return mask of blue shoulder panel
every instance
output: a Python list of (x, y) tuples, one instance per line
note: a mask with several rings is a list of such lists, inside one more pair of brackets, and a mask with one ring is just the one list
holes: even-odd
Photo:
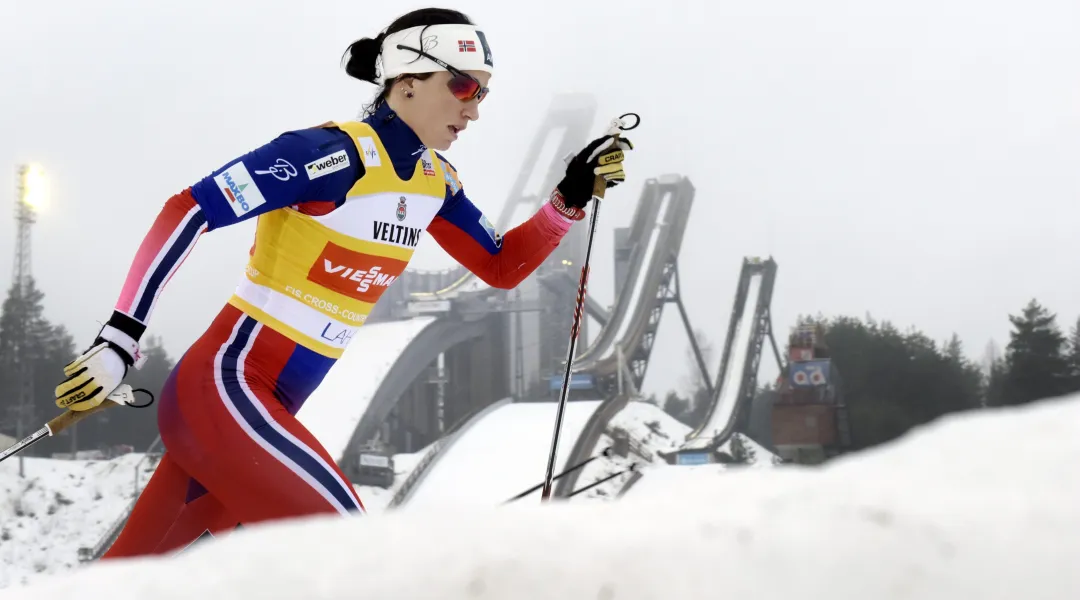
[(268, 143), (233, 160), (196, 183), (192, 189), (193, 196), (207, 218), (209, 230), (233, 224), (275, 209), (311, 201), (336, 201), (341, 200), (365, 171), (354, 144), (347, 134), (336, 128), (309, 128), (285, 133)]

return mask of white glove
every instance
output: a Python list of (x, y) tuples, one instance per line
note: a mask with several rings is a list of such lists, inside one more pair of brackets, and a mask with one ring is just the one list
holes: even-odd
[(127, 373), (128, 366), (120, 353), (113, 349), (107, 341), (102, 341), (64, 367), (64, 373), (68, 378), (55, 388), (56, 405), (61, 408), (77, 411), (89, 410), (101, 404), (122, 382)]

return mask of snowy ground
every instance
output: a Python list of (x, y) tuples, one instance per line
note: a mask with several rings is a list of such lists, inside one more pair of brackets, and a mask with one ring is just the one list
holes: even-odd
[[(136, 466), (143, 458), (143, 454), (130, 454), (108, 461), (68, 460), (25, 458), (25, 478), (18, 477), (18, 458), (11, 458), (0, 465), (0, 588), (27, 581), (40, 573), (54, 573), (70, 569), (78, 564), (78, 549), (95, 545), (134, 497)], [(143, 463), (139, 474), (141, 485), (145, 485), (154, 465)]]
[(1068, 400), (948, 418), (916, 431), (887, 446), (831, 461), (823, 466), (728, 470), (722, 477), (694, 476), (688, 468), (667, 487), (631, 494), (617, 502), (524, 503), (390, 512), (349, 520), (332, 517), (250, 528), (171, 558), (94, 565), (26, 587), (0, 591), (0, 599), (21, 600), (98, 597), (114, 600), (157, 600), (394, 598), (456, 600), (483, 598), (625, 600), (695, 598), (752, 598), (756, 600), (849, 600), (1068, 599), (1080, 598), (1080, 571), (1074, 567), (1080, 552), (1080, 486), (1075, 457), (1080, 455), (1080, 396)]
[[(652, 461), (632, 453), (625, 458), (616, 456), (600, 458), (584, 467), (575, 485), (575, 489), (581, 489), (605, 477), (620, 472), (624, 474), (573, 497), (573, 501), (583, 500), (614, 499), (632, 475), (624, 471), (634, 462), (645, 476), (633, 489), (643, 484), (647, 477), (664, 477), (660, 473), (670, 469), (686, 469), (686, 466), (670, 466), (658, 455), (658, 451), (673, 451), (682, 445), (691, 429), (666, 413), (656, 405), (641, 401), (632, 401), (609, 422), (608, 429), (621, 428), (627, 431), (631, 439), (637, 442)], [(772, 466), (773, 453), (746, 437), (737, 434), (753, 456), (748, 466), (757, 467)], [(595, 454), (612, 445), (613, 441), (609, 435), (602, 434), (594, 450)], [(708, 465), (710, 471), (723, 471), (724, 465)], [(727, 442), (722, 448), (726, 450), (731, 442)]]
[[(17, 458), (0, 463), (0, 588), (35, 581), (45, 575), (67, 571), (79, 565), (78, 548), (95, 546), (133, 499), (135, 469), (143, 454), (129, 454), (109, 461), (81, 461), (34, 458), (26, 459), (26, 479), (19, 479)], [(425, 453), (426, 448), (414, 453), (394, 455), (396, 480), (390, 489), (366, 486), (355, 486), (369, 513), (375, 514), (384, 511), (393, 495)], [(146, 485), (155, 465), (143, 463), (139, 468), (140, 485)]]
[[(447, 504), (488, 506), (501, 503), (543, 481), (547, 459), (549, 455), (557, 402), (528, 402), (507, 404), (494, 410), (469, 427), (461, 430), (460, 435), (430, 467), (424, 479), (399, 509), (408, 511)], [(567, 403), (555, 465), (564, 465), (583, 427), (601, 402), (592, 400), (581, 400)], [(522, 500), (541, 496), (539, 490)]]
[(405, 454), (397, 454), (393, 456), (395, 471), (395, 480), (391, 487), (385, 489), (380, 487), (353, 485), (362, 501), (366, 510), (370, 513), (379, 513), (385, 511), (393, 496), (428, 450), (428, 446), (416, 452)]

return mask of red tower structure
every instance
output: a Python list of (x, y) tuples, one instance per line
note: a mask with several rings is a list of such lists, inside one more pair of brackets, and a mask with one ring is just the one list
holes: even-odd
[(844, 402), (841, 378), (830, 358), (829, 351), (824, 338), (825, 330), (820, 324), (795, 327), (789, 337), (787, 366), (779, 377), (777, 395), (772, 408), (772, 442), (776, 450), (785, 461), (806, 464), (816, 464), (845, 451), (850, 445), (850, 431), (847, 408)]

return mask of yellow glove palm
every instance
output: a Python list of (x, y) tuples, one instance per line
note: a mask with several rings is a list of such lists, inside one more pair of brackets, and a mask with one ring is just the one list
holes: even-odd
[(633, 145), (629, 140), (624, 138), (619, 138), (615, 143), (615, 147), (602, 153), (596, 158), (597, 162), (597, 166), (593, 169), (595, 175), (603, 179), (607, 188), (611, 188), (623, 182), (626, 177), (623, 165), (625, 157), (624, 150), (633, 150)]
[(107, 342), (101, 342), (64, 367), (64, 373), (67, 378), (55, 388), (56, 405), (61, 408), (77, 411), (89, 410), (101, 404), (122, 382), (127, 372), (127, 365), (117, 351), (110, 347)]

